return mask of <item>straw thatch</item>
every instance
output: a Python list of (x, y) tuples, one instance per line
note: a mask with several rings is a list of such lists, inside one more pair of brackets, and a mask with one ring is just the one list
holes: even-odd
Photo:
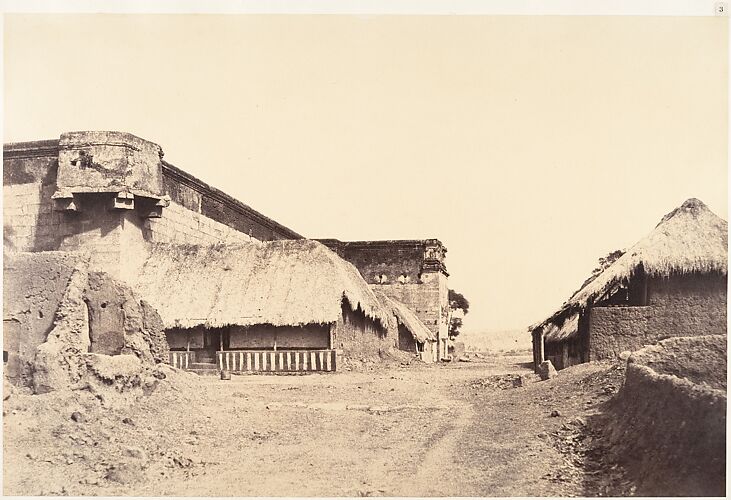
[(410, 308), (402, 303), (389, 297), (379, 290), (375, 292), (380, 302), (384, 305), (384, 308), (392, 313), (398, 324), (403, 325), (411, 334), (415, 340), (421, 343), (428, 341), (437, 341), (435, 334), (427, 327), (423, 323)]
[(578, 314), (593, 304), (596, 299), (611, 293), (628, 280), (641, 268), (648, 276), (665, 277), (678, 274), (703, 273), (719, 273), (727, 275), (728, 252), (728, 223), (713, 213), (700, 200), (692, 198), (665, 216), (653, 230), (601, 273), (574, 294), (561, 309), (542, 323), (532, 326), (531, 330), (543, 328), (546, 341), (556, 341), (569, 338), (578, 332)]
[(566, 317), (562, 317), (560, 322), (558, 319), (555, 323), (550, 323), (545, 326), (544, 333), (544, 338), (549, 341), (554, 342), (568, 339), (574, 336), (578, 333), (578, 326), (579, 314), (575, 313)]
[(365, 315), (385, 327), (388, 323), (388, 315), (353, 265), (343, 260), (322, 244), (309, 240), (282, 240), (263, 243), (248, 243), (206, 246), (163, 244), (153, 245), (135, 286), (137, 292), (158, 310), (166, 327), (218, 327), (230, 325), (250, 326), (258, 324), (270, 324), (274, 326), (294, 326), (335, 323), (341, 316), (343, 300), (354, 310), (360, 308)]

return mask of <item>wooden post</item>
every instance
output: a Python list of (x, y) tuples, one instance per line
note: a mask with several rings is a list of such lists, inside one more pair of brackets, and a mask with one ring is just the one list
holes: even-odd
[(545, 348), (543, 331), (541, 330), (538, 337), (539, 359), (538, 358), (539, 364), (545, 361)]

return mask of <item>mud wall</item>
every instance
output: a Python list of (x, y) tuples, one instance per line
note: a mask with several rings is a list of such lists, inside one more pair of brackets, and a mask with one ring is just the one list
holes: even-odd
[(396, 347), (397, 341), (396, 335), (389, 335), (387, 330), (369, 318), (360, 310), (352, 311), (348, 303), (344, 302), (341, 317), (336, 324), (333, 330), (333, 347), (341, 351), (343, 356), (353, 359), (376, 360), (384, 356), (389, 349)]
[(633, 354), (628, 361), (625, 382), (610, 411), (613, 416), (609, 429), (610, 452), (614, 460), (623, 464), (635, 476), (638, 496), (723, 496), (725, 492), (726, 405), (727, 399), (725, 388), (726, 370), (726, 336), (703, 336), (668, 339)]
[(54, 324), (56, 312), (67, 288), (73, 270), (85, 258), (81, 255), (61, 252), (44, 252), (40, 253), (5, 254), (3, 269), (3, 333), (4, 351), (8, 351), (8, 361), (5, 367), (7, 376), (14, 382), (20, 382), (29, 377), (29, 364), (35, 355), (36, 348), (45, 341)]
[(4, 371), (12, 382), (18, 385), (28, 385), (32, 382), (38, 387), (54, 387), (59, 373), (68, 371), (69, 365), (65, 357), (69, 351), (68, 344), (73, 338), (77, 356), (88, 352), (108, 355), (131, 354), (150, 364), (167, 360), (168, 353), (161, 320), (156, 311), (146, 303), (137, 301), (128, 286), (103, 273), (88, 271), (90, 257), (84, 253), (52, 252), (6, 253), (4, 257), (3, 292), (4, 328), (3, 332), (4, 350), (8, 353)]
[(705, 385), (715, 389), (727, 390), (727, 338), (724, 334), (692, 337), (678, 337), (664, 340), (655, 345), (647, 347), (633, 354), (630, 359), (631, 363), (648, 367), (660, 375), (674, 375), (700, 385)]
[(148, 362), (167, 362), (169, 348), (166, 340), (162, 321), (157, 312), (146, 301), (138, 301), (129, 286), (102, 272), (90, 272), (88, 278), (88, 283), (83, 296), (88, 309), (90, 346), (89, 352), (109, 355), (132, 354)]
[(590, 360), (597, 360), (618, 357), (622, 351), (634, 351), (668, 337), (725, 334), (727, 326), (726, 301), (726, 276), (712, 275), (699, 275), (677, 276), (668, 279), (654, 278), (648, 280), (648, 306), (614, 307), (592, 307), (589, 314)]
[(229, 349), (272, 349), (275, 344), (277, 348), (288, 349), (308, 348), (319, 349), (329, 349), (330, 334), (328, 325), (319, 325), (315, 324), (299, 327), (263, 325), (257, 325), (249, 327), (238, 327), (232, 326), (230, 330)]

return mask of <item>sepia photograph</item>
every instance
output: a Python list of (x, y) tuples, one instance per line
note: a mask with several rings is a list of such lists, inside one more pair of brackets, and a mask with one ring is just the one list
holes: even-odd
[(3, 341), (2, 492), (4, 496), (264, 497), (726, 497), (729, 72), (728, 3), (723, 1), (672, 1), (660, 6), (599, 2), (428, 1), (356, 2), (153, 1), (129, 6), (90, 1), (6, 1), (2, 11), (3, 159)]

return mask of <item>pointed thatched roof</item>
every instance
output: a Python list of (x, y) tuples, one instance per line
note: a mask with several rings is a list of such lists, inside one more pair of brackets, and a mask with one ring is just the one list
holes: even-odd
[(727, 275), (728, 253), (728, 223), (713, 213), (701, 200), (691, 198), (662, 218), (654, 230), (636, 244), (594, 279), (579, 290), (554, 314), (542, 323), (532, 326), (531, 330), (543, 327), (545, 340), (558, 341), (574, 336), (578, 330), (578, 314), (593, 304), (596, 299), (610, 293), (633, 276), (640, 266), (648, 276), (666, 277), (676, 274), (705, 273), (719, 273)]
[(435, 334), (427, 327), (423, 323), (412, 310), (402, 303), (385, 295), (382, 291), (376, 289), (375, 293), (381, 304), (383, 304), (384, 308), (392, 313), (398, 324), (403, 325), (411, 334), (415, 340), (422, 343), (428, 340), (433, 341), (437, 340)]
[(165, 244), (154, 244), (135, 285), (136, 292), (158, 310), (166, 327), (192, 327), (196, 326), (217, 327), (231, 325), (249, 326), (257, 324), (285, 325), (326, 324), (336, 322), (342, 314), (341, 305), (345, 299), (351, 309), (360, 308), (365, 314), (385, 327), (389, 320), (388, 315), (353, 265), (343, 260), (322, 244), (311, 240), (281, 240), (262, 243), (248, 243), (205, 246)]

